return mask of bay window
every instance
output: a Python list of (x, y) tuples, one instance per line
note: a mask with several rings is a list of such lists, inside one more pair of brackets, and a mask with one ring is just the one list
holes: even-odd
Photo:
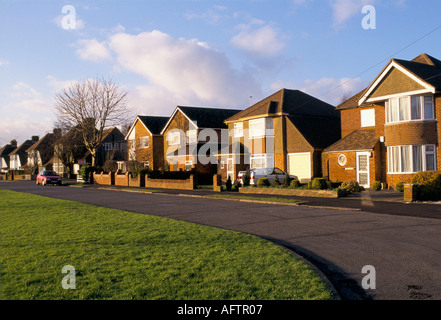
[(388, 173), (402, 173), (411, 174), (423, 171), (431, 171), (436, 170), (436, 154), (434, 145), (419, 145), (415, 146), (398, 146), (388, 147)]
[(404, 96), (406, 97), (393, 98), (389, 99), (386, 103), (386, 122), (389, 123), (409, 121), (418, 120), (434, 120), (434, 100), (432, 96)]

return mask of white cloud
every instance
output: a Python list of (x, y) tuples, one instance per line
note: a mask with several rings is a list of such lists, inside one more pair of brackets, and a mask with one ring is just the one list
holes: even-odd
[(96, 62), (111, 60), (111, 56), (110, 52), (106, 46), (104, 42), (99, 42), (95, 39), (82, 39), (77, 41), (76, 45), (77, 49), (76, 52), (79, 57), (84, 60), (88, 60)]
[(1, 59), (0, 57), (0, 67), (5, 66), (9, 64), (9, 61), (8, 61), (4, 59)]
[(211, 48), (208, 44), (195, 39), (174, 38), (160, 31), (155, 30), (150, 32), (145, 32), (135, 35), (120, 33), (110, 36), (105, 44), (107, 48), (115, 56), (116, 68), (140, 75), (147, 80), (147, 84), (138, 86), (132, 94), (136, 102), (142, 104), (142, 108), (156, 114), (168, 115), (177, 105), (199, 105), (217, 107), (239, 107), (252, 94), (256, 92), (260, 93), (260, 88), (249, 74), (233, 69), (227, 56), (223, 53)]
[(331, 78), (322, 78), (318, 80), (306, 80), (299, 84), (296, 84), (292, 82), (278, 81), (274, 82), (270, 87), (273, 91), (279, 90), (282, 88), (286, 88), (297, 89), (335, 106), (341, 103), (343, 98), (347, 98), (352, 96), (364, 89), (369, 83), (359, 78), (343, 78), (339, 79)]
[(253, 19), (250, 23), (241, 25), (238, 27), (241, 31), (231, 39), (231, 43), (233, 46), (253, 55), (256, 55), (261, 58), (270, 58), (278, 55), (285, 46), (285, 43), (279, 38), (281, 38), (277, 29), (261, 20)]
[(374, 4), (375, 0), (330, 0), (330, 5), (333, 11), (333, 26), (335, 29), (339, 29), (343, 26), (345, 22), (352, 18), (352, 17), (361, 13), (363, 6), (370, 4)]
[(27, 111), (41, 113), (47, 113), (51, 112), (52, 106), (42, 94), (34, 88), (23, 82), (17, 82), (12, 88), (11, 96), (13, 99), (12, 108), (15, 110)]

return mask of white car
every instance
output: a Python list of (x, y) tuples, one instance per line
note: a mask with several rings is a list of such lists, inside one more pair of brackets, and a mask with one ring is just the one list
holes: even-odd
[[(259, 179), (262, 178), (267, 178), (270, 182), (276, 177), (279, 179), (280, 183), (284, 184), (285, 178), (285, 177), (287, 173), (276, 167), (270, 167), (266, 168), (252, 169), (250, 171), (250, 185), (252, 185), (256, 184)], [(243, 185), (242, 176), (247, 172), (245, 171), (240, 171), (238, 174), (238, 179), (242, 186)], [(292, 175), (288, 175), (292, 179), (297, 179), (297, 177)]]

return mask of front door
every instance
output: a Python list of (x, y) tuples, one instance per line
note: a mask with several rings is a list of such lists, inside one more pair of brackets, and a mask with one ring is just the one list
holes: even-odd
[(228, 160), (227, 158), (227, 180), (229, 175), (231, 178), (231, 180), (234, 184), (235, 179), (234, 170), (234, 160), (233, 158), (229, 158)]
[(370, 153), (362, 152), (364, 153), (357, 153), (357, 180), (360, 186), (362, 186), (366, 188), (370, 188), (370, 172), (369, 163)]

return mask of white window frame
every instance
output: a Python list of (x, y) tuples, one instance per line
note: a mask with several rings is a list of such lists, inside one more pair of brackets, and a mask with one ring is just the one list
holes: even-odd
[[(252, 154), (250, 158), (250, 168), (253, 169), (263, 168), (270, 167), (274, 167), (274, 154)], [(263, 160), (264, 165), (260, 167), (253, 167), (253, 160)]]
[[(266, 123), (265, 118), (259, 118), (261, 119), (249, 120), (249, 137), (250, 139), (257, 138), (261, 138), (265, 137)], [(255, 126), (261, 126), (260, 128), (256, 129)]]
[(103, 145), (105, 146), (105, 151), (112, 151), (113, 149), (113, 143), (109, 142), (107, 142)]
[[(419, 172), (414, 170), (415, 167), (414, 162), (414, 147), (421, 147), (422, 157), (421, 162), (422, 160), (422, 172), (433, 170), (427, 168), (427, 155), (434, 155), (434, 170), (437, 170), (436, 147), (435, 145), (407, 145), (405, 146), (392, 146), (387, 148), (388, 174), (415, 174)], [(403, 148), (408, 147), (410, 148), (409, 159), (411, 171), (403, 171), (402, 168), (403, 160), (402, 156)], [(395, 159), (393, 150), (397, 150), (398, 159), (397, 164), (397, 170), (391, 170), (393, 163)], [(427, 151), (428, 147), (432, 147), (434, 151)]]
[[(385, 105), (386, 113), (386, 124), (406, 122), (417, 121), (421, 121), (434, 120), (435, 116), (434, 112), (435, 104), (434, 97), (426, 95), (419, 95), (415, 96), (409, 96), (395, 97), (388, 100)], [(420, 118), (416, 119), (412, 119), (412, 102), (415, 98), (419, 99), (419, 109)], [(408, 115), (409, 119), (400, 119), (400, 106), (402, 105), (401, 101), (406, 101), (408, 109), (404, 110), (407, 115)], [(431, 104), (431, 117), (426, 117), (426, 105), (428, 105)], [(392, 104), (396, 104), (396, 109), (392, 109)], [(427, 97), (431, 99), (431, 102), (426, 102)]]
[(167, 140), (170, 146), (171, 145), (180, 145), (181, 143), (181, 132), (179, 131), (175, 131), (173, 132), (169, 132), (167, 135)]
[(375, 127), (375, 109), (365, 109), (360, 111), (361, 123), (361, 127)]
[(239, 138), (244, 136), (243, 133), (243, 122), (237, 122), (239, 123), (234, 123), (234, 136), (235, 138)]
[(150, 141), (149, 136), (142, 136), (144, 137), (139, 137), (139, 147), (140, 149), (144, 149), (149, 148)]

